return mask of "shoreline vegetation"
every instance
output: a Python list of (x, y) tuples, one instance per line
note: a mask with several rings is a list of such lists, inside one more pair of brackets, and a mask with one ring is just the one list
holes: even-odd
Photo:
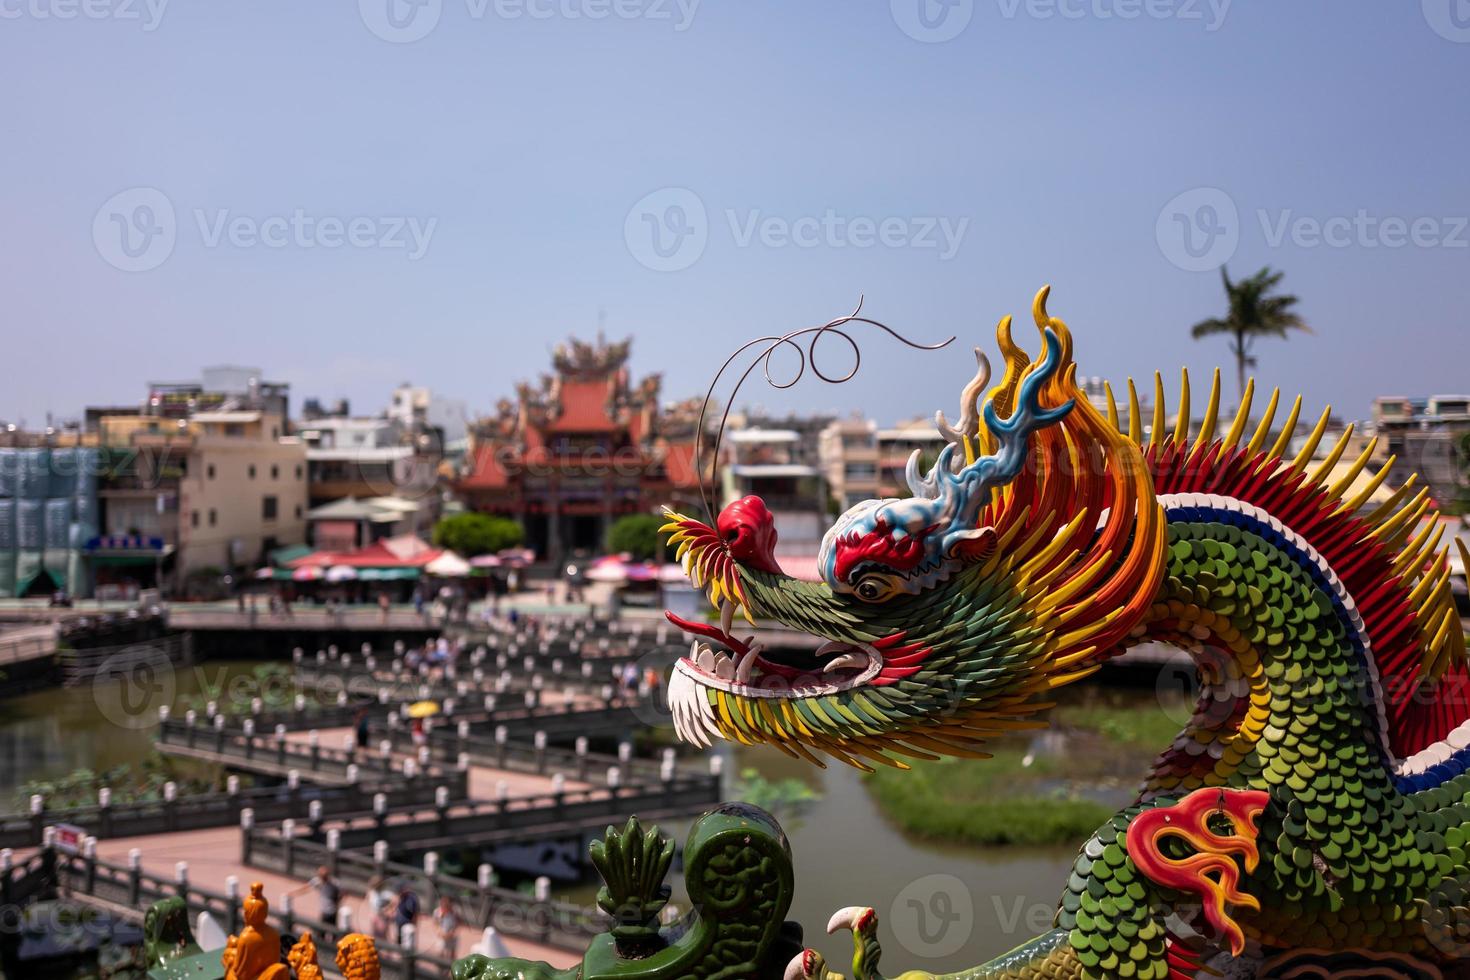
[(911, 771), (882, 768), (863, 779), (884, 816), (901, 832), (927, 841), (986, 846), (1038, 846), (1081, 843), (1118, 810), (1129, 804), (1154, 758), (1166, 748), (1190, 716), (1191, 705), (1181, 697), (1123, 697), (1120, 692), (1092, 690), (1044, 715), (1049, 727), (993, 742), (987, 760), (948, 758), (933, 762), (910, 759)]

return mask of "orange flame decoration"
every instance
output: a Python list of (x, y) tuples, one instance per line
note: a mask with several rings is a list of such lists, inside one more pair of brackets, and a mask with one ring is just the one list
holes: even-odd
[[(1198, 895), (1202, 899), (1204, 915), (1214, 929), (1229, 940), (1232, 955), (1241, 956), (1245, 942), (1243, 931), (1226, 910), (1226, 902), (1254, 911), (1261, 909), (1258, 900), (1238, 888), (1241, 872), (1233, 857), (1242, 856), (1246, 873), (1253, 871), (1259, 862), (1255, 821), (1270, 800), (1267, 792), (1204, 788), (1191, 793), (1174, 806), (1151, 809), (1140, 814), (1130, 823), (1126, 837), (1129, 856), (1144, 875), (1159, 885)], [(1182, 860), (1165, 857), (1159, 846), (1163, 838), (1173, 835), (1183, 839), (1198, 852)], [(1214, 814), (1224, 814), (1236, 828), (1236, 833), (1221, 836), (1209, 827), (1207, 821)]]

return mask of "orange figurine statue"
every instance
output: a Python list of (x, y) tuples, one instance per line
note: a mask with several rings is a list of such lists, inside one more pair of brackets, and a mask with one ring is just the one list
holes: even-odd
[(226, 969), (225, 980), (291, 980), (290, 967), (281, 962), (280, 937), (278, 931), (267, 924), (268, 904), (263, 895), (263, 883), (251, 883), (249, 894), (242, 903), (245, 926), (236, 938), (232, 936), (222, 955), (222, 962)]

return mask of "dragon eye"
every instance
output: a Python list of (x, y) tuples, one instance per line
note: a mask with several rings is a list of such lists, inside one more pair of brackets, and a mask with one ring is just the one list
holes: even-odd
[(888, 577), (880, 574), (868, 574), (859, 579), (853, 588), (854, 594), (860, 599), (866, 602), (879, 602), (891, 597), (895, 590), (894, 585)]

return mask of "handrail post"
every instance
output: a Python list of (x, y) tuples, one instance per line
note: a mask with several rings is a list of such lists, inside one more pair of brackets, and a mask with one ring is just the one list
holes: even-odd
[(533, 745), (535, 752), (535, 770), (537, 774), (544, 775), (546, 770), (546, 755), (547, 735), (544, 730), (537, 730), (533, 736)]
[(378, 839), (373, 843), (372, 856), (374, 867), (374, 876), (380, 878), (385, 876), (389, 853), (388, 842), (383, 839)]
[(288, 877), (292, 877), (294, 872), (294, 843), (295, 823), (294, 819), (288, 818), (282, 821), (280, 828), (284, 866), (284, 874)]
[(254, 839), (254, 832), (255, 814), (253, 808), (245, 807), (240, 812), (241, 842), (241, 864), (248, 867), (251, 863)]
[(177, 832), (177, 785), (172, 781), (167, 781), (163, 787), (163, 798), (165, 818), (165, 826), (168, 832)]
[(128, 891), (128, 906), (137, 908), (141, 901), (141, 869), (142, 851), (137, 848), (132, 848), (128, 853), (129, 880)]
[(97, 841), (96, 836), (89, 836), (84, 841), (82, 851), (85, 863), (85, 894), (95, 894), (97, 863), (96, 851)]
[(45, 797), (40, 794), (32, 794), (29, 800), (29, 804), (31, 820), (31, 843), (37, 847), (43, 842), (46, 817), (45, 810)]
[(403, 951), (403, 969), (402, 976), (403, 980), (416, 980), (416, 955), (415, 948), (416, 930), (412, 924), (406, 924), (400, 929), (399, 943)]
[(483, 863), (477, 867), (477, 883), (480, 893), (480, 899), (478, 906), (483, 916), (482, 920), (475, 924), (483, 928), (490, 925), (493, 919), (493, 908), (490, 894), (493, 878), (493, 868), (491, 864)]
[(100, 836), (108, 837), (112, 836), (111, 788), (103, 787), (98, 790), (98, 832)]
[(227, 902), (228, 934), (233, 935), (238, 934), (241, 924), (241, 910), (239, 898), (239, 878), (233, 874), (226, 878), (225, 887)]

